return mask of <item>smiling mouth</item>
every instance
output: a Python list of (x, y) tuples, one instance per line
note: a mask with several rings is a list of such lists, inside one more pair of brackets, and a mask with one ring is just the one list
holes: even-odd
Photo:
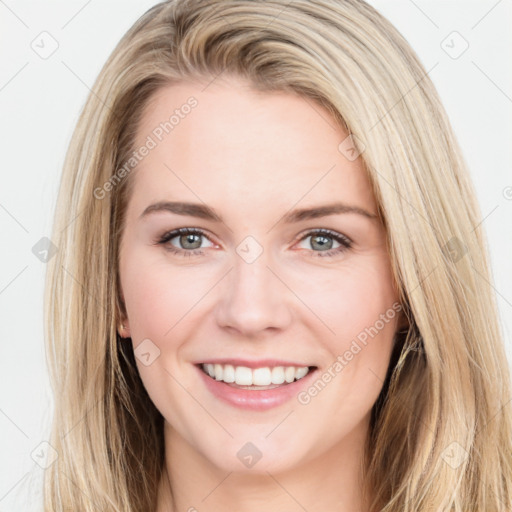
[(223, 382), (228, 385), (235, 388), (250, 390), (264, 390), (271, 389), (292, 383), (303, 378), (316, 368), (315, 366), (277, 366), (271, 367), (251, 368), (243, 366), (236, 366), (228, 364), (217, 364), (203, 363), (198, 366), (203, 372), (214, 380)]

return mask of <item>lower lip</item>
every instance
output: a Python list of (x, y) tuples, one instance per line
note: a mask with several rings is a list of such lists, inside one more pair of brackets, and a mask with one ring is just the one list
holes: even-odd
[(287, 402), (297, 395), (309, 382), (317, 369), (312, 370), (304, 377), (294, 382), (270, 389), (264, 390), (249, 390), (232, 387), (222, 381), (217, 381), (209, 376), (200, 368), (196, 366), (199, 373), (209, 391), (216, 397), (233, 406), (240, 408), (257, 411), (262, 411), (277, 407)]

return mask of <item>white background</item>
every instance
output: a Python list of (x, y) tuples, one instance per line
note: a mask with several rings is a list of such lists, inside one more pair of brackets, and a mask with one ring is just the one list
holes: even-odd
[[(45, 265), (34, 256), (31, 248), (44, 236), (49, 236), (60, 174), (66, 149), (80, 110), (101, 67), (122, 35), (155, 2), (146, 0), (114, 1), (29, 1), (0, 0), (0, 41), (1, 55), (0, 78), (0, 137), (2, 141), (0, 195), (0, 231), (2, 235), (0, 277), (0, 371), (2, 378), (0, 389), (0, 512), (41, 509), (39, 488), (43, 471), (31, 457), (31, 453), (48, 435), (52, 401), (46, 373), (43, 337), (42, 295)], [(483, 225), (487, 231), (493, 266), (494, 280), (491, 285), (496, 290), (509, 357), (512, 361), (512, 174), (511, 170), (512, 110), (511, 31), (512, 0), (447, 1), (407, 0), (371, 0), (372, 4), (394, 23), (417, 52), (427, 71), (437, 64), (429, 75), (438, 89), (463, 149), (480, 201)], [(44, 30), (59, 44), (57, 50), (45, 60), (31, 49), (40, 39)], [(456, 60), (449, 56), (440, 45), (443, 40), (453, 54), (463, 43), (452, 31), (457, 31), (470, 45)], [(50, 48), (51, 41), (47, 38), (45, 48)]]

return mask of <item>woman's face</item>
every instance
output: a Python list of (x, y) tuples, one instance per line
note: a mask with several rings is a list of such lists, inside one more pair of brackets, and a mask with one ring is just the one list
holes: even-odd
[[(140, 376), (153, 402), (165, 418), (172, 439), (215, 466), (228, 471), (277, 471), (292, 468), (325, 454), (359, 446), (365, 436), (372, 407), (382, 387), (387, 370), (400, 307), (392, 279), (383, 226), (377, 217), (377, 207), (362, 162), (328, 112), (313, 102), (288, 93), (256, 93), (245, 82), (217, 80), (210, 84), (183, 83), (162, 89), (149, 102), (137, 134), (138, 165), (129, 178), (136, 180), (128, 206), (120, 259), (121, 284), (127, 315), (124, 322), (130, 331)], [(179, 228), (193, 230), (189, 233), (175, 233)]]

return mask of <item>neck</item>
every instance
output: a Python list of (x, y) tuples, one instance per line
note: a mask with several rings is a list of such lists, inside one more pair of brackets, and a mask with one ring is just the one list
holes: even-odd
[(165, 421), (164, 433), (166, 456), (164, 469), (159, 487), (157, 512), (175, 512), (179, 511), (196, 512), (206, 509), (210, 512), (219, 512), (230, 509), (254, 512), (264, 510), (284, 510), (316, 512), (330, 510), (341, 512), (367, 512), (369, 504), (365, 500), (362, 482), (362, 465), (363, 449), (369, 422), (364, 422), (365, 428), (360, 425), (337, 445), (303, 464), (277, 474), (272, 474), (266, 471), (252, 472), (225, 471), (213, 465)]

